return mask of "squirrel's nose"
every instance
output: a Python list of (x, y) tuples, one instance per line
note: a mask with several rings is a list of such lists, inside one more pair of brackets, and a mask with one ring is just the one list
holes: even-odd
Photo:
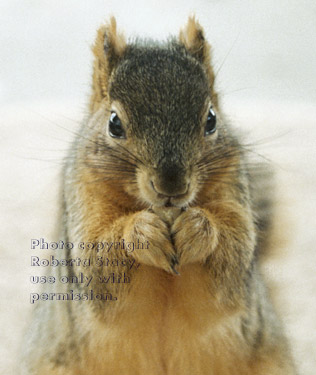
[(172, 163), (168, 160), (165, 160), (152, 175), (150, 180), (152, 189), (159, 195), (164, 197), (173, 198), (185, 195), (188, 192), (190, 179), (189, 181), (188, 174), (184, 167), (178, 164)]
[(187, 193), (189, 189), (189, 183), (179, 184), (171, 184), (169, 183), (165, 185), (160, 183), (156, 181), (151, 180), (151, 186), (154, 191), (159, 195), (164, 197), (173, 198), (181, 197)]

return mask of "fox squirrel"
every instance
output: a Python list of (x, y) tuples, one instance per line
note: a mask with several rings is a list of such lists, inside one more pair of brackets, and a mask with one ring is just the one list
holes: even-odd
[[(280, 324), (269, 301), (258, 268), (258, 256), (264, 243), (260, 240), (258, 224), (262, 218), (256, 216), (251, 174), (247, 167), (246, 155), (236, 133), (225, 123), (215, 89), (210, 49), (202, 28), (193, 16), (178, 36), (163, 43), (144, 39), (127, 43), (123, 35), (117, 31), (115, 18), (99, 29), (93, 49), (94, 61), (90, 114), (72, 145), (63, 176), (63, 203), (62, 238), (70, 243), (96, 244), (121, 244), (111, 251), (91, 246), (62, 250), (63, 259), (83, 257), (93, 261), (89, 267), (79, 264), (75, 267), (54, 267), (57, 276), (77, 277), (84, 274), (92, 283), (51, 285), (51, 296), (58, 289), (77, 301), (38, 301), (24, 346), (23, 374), (57, 375), (216, 375), (285, 375), (295, 374), (292, 358)], [(117, 265), (116, 280), (99, 282), (109, 277), (108, 269), (95, 264), (106, 260)], [(129, 251), (123, 244), (148, 244)], [(139, 267), (125, 267), (132, 259)]]

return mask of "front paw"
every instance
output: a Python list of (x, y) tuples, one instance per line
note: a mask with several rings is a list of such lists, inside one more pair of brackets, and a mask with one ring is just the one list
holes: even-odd
[(172, 243), (171, 243), (169, 230), (167, 224), (161, 220), (159, 216), (154, 213), (146, 211), (142, 211), (132, 215), (132, 216), (125, 227), (124, 232), (124, 237), (126, 241), (135, 243), (138, 241), (141, 243), (149, 242), (148, 249), (136, 249), (131, 254), (135, 259), (141, 263), (161, 268), (170, 273), (177, 274), (176, 267), (178, 261)]
[(216, 246), (217, 242), (217, 235), (215, 225), (214, 225), (210, 214), (205, 210), (197, 208), (190, 208), (181, 214), (175, 221), (171, 229), (171, 234), (179, 260), (180, 265), (196, 262), (204, 262)]

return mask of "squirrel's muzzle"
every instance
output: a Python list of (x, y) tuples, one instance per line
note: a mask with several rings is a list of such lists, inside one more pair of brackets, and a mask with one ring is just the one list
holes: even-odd
[(189, 180), (186, 176), (186, 173), (177, 166), (166, 166), (162, 168), (161, 167), (159, 172), (154, 176), (152, 177), (151, 181), (151, 185), (153, 189), (158, 195), (166, 197), (171, 197), (175, 198), (183, 196), (188, 192), (189, 188)]

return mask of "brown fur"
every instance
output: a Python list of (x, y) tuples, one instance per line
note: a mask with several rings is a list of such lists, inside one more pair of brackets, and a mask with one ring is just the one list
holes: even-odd
[(215, 76), (211, 64), (211, 48), (208, 42), (205, 40), (203, 28), (201, 26), (197, 21), (194, 16), (189, 17), (186, 27), (180, 31), (179, 38), (180, 42), (183, 43), (187, 50), (194, 56), (201, 61), (204, 65), (206, 69), (210, 84), (210, 89), (212, 93), (212, 101), (214, 105), (218, 105), (218, 101), (217, 94), (214, 89), (214, 84)]
[(126, 43), (123, 35), (117, 32), (116, 19), (112, 17), (109, 23), (99, 28), (95, 43), (92, 49), (95, 58), (94, 62), (93, 79), (93, 93), (90, 102), (90, 110), (93, 112), (98, 109), (102, 101), (108, 97), (108, 83), (109, 75), (113, 62), (105, 58), (104, 49), (107, 44), (111, 50), (110, 52), (115, 60), (119, 59), (123, 52), (126, 45)]
[[(92, 93), (90, 104), (91, 116), (72, 148), (64, 176), (64, 238), (73, 242), (149, 241), (149, 249), (138, 249), (128, 254), (122, 249), (113, 252), (97, 254), (92, 250), (65, 252), (64, 256), (92, 258), (103, 255), (112, 259), (128, 257), (140, 263), (140, 268), (127, 270), (120, 266), (118, 272), (125, 272), (132, 280), (130, 284), (99, 284), (96, 277), (107, 274), (102, 267), (83, 267), (69, 271), (94, 276), (90, 287), (96, 293), (109, 292), (118, 297), (116, 302), (93, 301), (78, 303), (73, 301), (38, 304), (30, 331), (25, 374), (66, 375), (112, 374), (121, 375), (264, 375), (289, 375), (295, 373), (285, 337), (267, 296), (259, 273), (255, 249), (259, 245), (252, 197), (249, 191), (249, 173), (245, 173), (247, 163), (238, 140), (221, 116), (214, 84), (209, 45), (205, 40), (203, 30), (194, 18), (190, 18), (178, 41), (172, 41), (166, 46), (127, 44), (117, 31), (114, 18), (109, 24), (99, 30), (93, 51), (95, 56)], [(116, 111), (124, 126), (126, 138), (119, 140), (106, 131), (111, 111)], [(217, 113), (219, 128), (213, 135), (206, 137), (204, 131), (210, 104)], [(66, 284), (64, 292), (71, 288)]]

